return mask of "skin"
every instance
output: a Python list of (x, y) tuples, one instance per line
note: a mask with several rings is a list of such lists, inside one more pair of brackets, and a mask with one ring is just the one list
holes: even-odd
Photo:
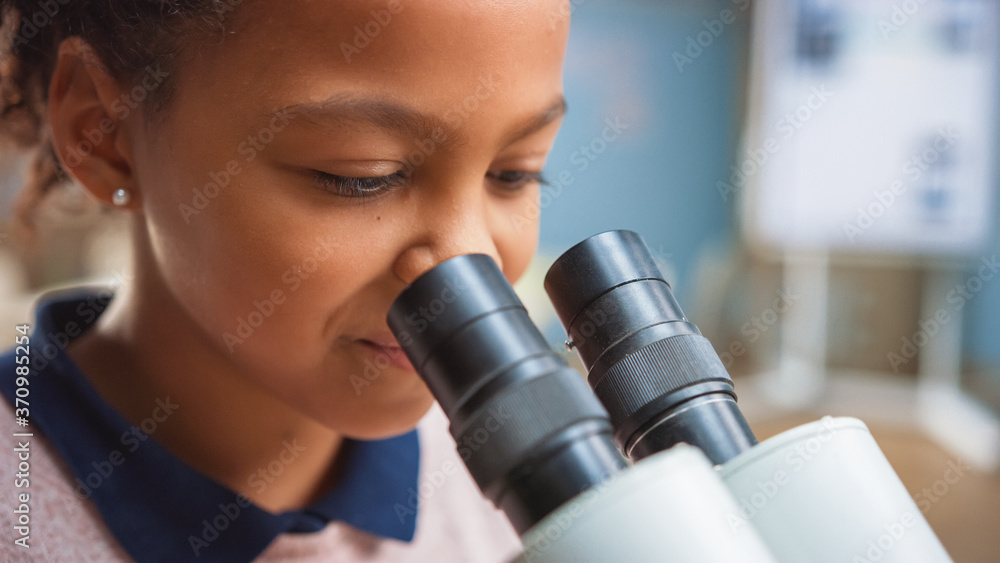
[[(72, 344), (68, 352), (101, 395), (133, 424), (150, 416), (157, 398), (169, 397), (179, 407), (152, 436), (188, 464), (273, 512), (302, 506), (328, 491), (336, 481), (337, 455), (343, 438), (378, 439), (411, 430), (432, 404), (433, 396), (401, 355), (384, 321), (391, 302), (405, 286), (438, 262), (467, 252), (492, 255), (512, 282), (524, 272), (536, 247), (538, 227), (523, 211), (538, 198), (538, 183), (515, 172), (540, 172), (554, 141), (563, 111), (561, 69), (568, 29), (562, 2), (451, 2), (408, 0), (360, 53), (342, 51), (386, 2), (251, 2), (239, 9), (237, 30), (222, 43), (202, 46), (169, 77), (177, 86), (167, 108), (152, 116), (141, 106), (125, 117), (113, 105), (128, 93), (105, 73), (86, 43), (72, 38), (63, 42), (50, 90), (50, 114), (56, 151), (75, 179), (104, 203), (119, 186), (131, 190), (134, 273), (95, 326)], [(378, 177), (406, 171), (406, 179), (370, 197), (359, 198), (321, 186), (309, 169), (345, 177)], [(249, 486), (248, 478), (278, 458), (285, 440), (295, 440), (306, 449), (265, 489)], [(197, 214), (184, 214), (181, 207), (234, 159), (240, 170)], [(294, 116), (249, 162), (240, 144), (269, 126), (277, 109), (290, 106)], [(277, 290), (284, 298), (241, 344), (224, 338)], [(72, 148), (107, 117), (116, 125), (88, 154), (70, 161)], [(394, 360), (355, 390), (370, 363), (383, 365)], [(400, 123), (431, 125), (427, 131), (400, 130)], [(423, 145), (423, 158), (409, 157)]]

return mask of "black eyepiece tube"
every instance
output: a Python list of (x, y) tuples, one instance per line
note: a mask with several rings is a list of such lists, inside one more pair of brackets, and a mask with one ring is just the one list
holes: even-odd
[(721, 464), (757, 443), (736, 403), (732, 381), (709, 341), (686, 319), (642, 238), (632, 231), (609, 231), (584, 240), (559, 257), (545, 276), (545, 288), (569, 336), (568, 344), (575, 348), (589, 371), (588, 382), (610, 414), (616, 445), (634, 462), (683, 441), (701, 448), (714, 464)]
[(427, 272), (402, 292), (390, 308), (388, 324), (404, 351), (449, 418), (451, 431), (466, 466), (482, 491), (505, 514), (519, 534), (586, 489), (599, 484), (628, 465), (612, 443), (609, 416), (578, 373), (549, 347), (495, 262), (487, 255), (467, 255), (449, 259)]

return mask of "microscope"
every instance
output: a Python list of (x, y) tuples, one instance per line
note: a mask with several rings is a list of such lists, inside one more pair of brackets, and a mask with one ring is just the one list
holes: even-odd
[[(548, 345), (494, 261), (486, 255), (463, 255), (443, 262), (414, 281), (394, 302), (388, 316), (389, 327), (444, 411), (466, 467), (484, 495), (502, 510), (524, 543), (518, 562), (634, 561), (709, 562), (947, 562), (951, 560), (865, 426), (858, 419), (826, 417), (758, 443), (737, 405), (733, 382), (711, 344), (684, 315), (640, 235), (630, 231), (608, 231), (581, 242), (558, 258), (545, 277), (544, 286), (568, 335), (567, 346), (577, 352), (588, 372), (585, 379)], [(510, 413), (500, 426), (490, 413)], [(475, 449), (460, 447), (471, 439), (479, 446)]]

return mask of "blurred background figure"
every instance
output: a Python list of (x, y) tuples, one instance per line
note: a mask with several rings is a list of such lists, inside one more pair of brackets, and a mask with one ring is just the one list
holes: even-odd
[[(539, 259), (517, 288), (554, 347), (565, 339), (540, 284), (548, 265), (568, 247), (593, 234), (620, 227), (642, 233), (684, 309), (710, 340), (735, 378), (742, 408), (760, 439), (826, 414), (857, 416), (866, 422), (955, 561), (991, 561), (1000, 550), (995, 524), (1000, 518), (1000, 288), (997, 151), (1000, 55), (1000, 1), (977, 0), (572, 0), (565, 15), (573, 20), (566, 66), (566, 90), (570, 111), (548, 163), (540, 202), (511, 217), (511, 221), (542, 215)], [(26, 231), (17, 200), (28, 156), (6, 148), (0, 155), (0, 319), (7, 331), (27, 319), (31, 301), (41, 290), (85, 280), (114, 285), (130, 278), (122, 217), (94, 206), (73, 186), (50, 193)]]

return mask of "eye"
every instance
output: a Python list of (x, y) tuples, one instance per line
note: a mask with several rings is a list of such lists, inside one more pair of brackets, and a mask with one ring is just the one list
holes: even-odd
[(499, 171), (488, 171), (486, 177), (491, 179), (500, 184), (506, 191), (516, 191), (525, 186), (534, 183), (545, 185), (549, 184), (543, 176), (541, 172), (506, 170)]
[(336, 175), (317, 170), (312, 171), (314, 182), (322, 189), (342, 197), (359, 198), (365, 198), (376, 197), (406, 182), (407, 177), (402, 170), (389, 175), (374, 177), (352, 177)]

